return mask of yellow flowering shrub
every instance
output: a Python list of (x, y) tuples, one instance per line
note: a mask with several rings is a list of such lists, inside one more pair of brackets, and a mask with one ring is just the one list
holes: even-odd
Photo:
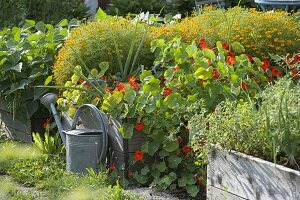
[[(137, 40), (133, 56), (134, 56), (145, 29), (143, 26), (138, 26), (136, 34), (135, 31), (135, 24), (129, 22), (125, 20), (119, 20), (117, 19), (113, 21), (94, 22), (81, 26), (71, 32), (69, 38), (67, 39), (57, 55), (56, 62), (53, 69), (54, 79), (57, 84), (63, 84), (70, 78), (73, 73), (73, 67), (82, 64), (80, 58), (87, 65), (89, 69), (98, 68), (100, 62), (108, 61), (110, 65), (108, 72), (115, 75), (119, 70), (119, 66), (116, 49), (114, 42), (115, 38), (123, 65), (124, 65), (129, 51), (132, 39), (136, 36)], [(141, 50), (139, 59), (137, 63), (145, 65), (145, 67), (150, 67), (153, 59), (150, 50), (150, 45), (151, 39), (147, 37), (144, 44), (144, 48)]]
[[(172, 39), (176, 36), (181, 36), (183, 42), (189, 43), (193, 41), (197, 41), (201, 38), (205, 38), (208, 44), (213, 46), (218, 41), (223, 41), (230, 44), (235, 41), (239, 42), (247, 49), (249, 53), (257, 57), (266, 58), (271, 53), (281, 54), (283, 55), (300, 51), (300, 33), (299, 22), (292, 16), (285, 12), (278, 11), (272, 12), (260, 12), (254, 9), (248, 9), (236, 7), (226, 10), (216, 9), (208, 6), (200, 15), (183, 19), (180, 23), (165, 26), (155, 27), (151, 27), (145, 41), (144, 47), (140, 55), (138, 64), (144, 64), (147, 69), (152, 65), (153, 56), (150, 52), (150, 44), (153, 39), (161, 38), (167, 40)], [(66, 80), (70, 78), (72, 68), (70, 66), (79, 64), (79, 58), (82, 58), (89, 68), (97, 68), (99, 63), (103, 61), (109, 61), (110, 67), (108, 72), (115, 73), (119, 71), (117, 55), (115, 49), (113, 38), (115, 38), (121, 53), (123, 65), (124, 64), (129, 50), (131, 40), (134, 35), (135, 25), (127, 21), (121, 20), (106, 22), (95, 22), (82, 26), (72, 32), (71, 35), (59, 52), (54, 68), (54, 78), (58, 84), (64, 84)], [(141, 38), (145, 28), (141, 26), (138, 31), (136, 37)]]
[(225, 41), (229, 43), (236, 41), (240, 42), (252, 54), (259, 57), (267, 57), (269, 53), (274, 53), (283, 54), (297, 52), (300, 48), (300, 29), (297, 20), (285, 12), (280, 11), (270, 12), (260, 12), (254, 9), (246, 9), (238, 7), (226, 10), (215, 9), (211, 7), (207, 7), (200, 15), (193, 17), (183, 19), (182, 22), (169, 27), (159, 28), (153, 28), (153, 34), (166, 38), (176, 35), (180, 35), (185, 42), (197, 41), (201, 38), (205, 38), (208, 43), (212, 45), (217, 41)]

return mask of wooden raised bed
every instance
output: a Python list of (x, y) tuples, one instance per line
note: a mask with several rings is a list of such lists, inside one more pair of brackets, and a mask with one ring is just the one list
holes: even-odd
[(0, 129), (4, 131), (5, 135), (6, 135), (10, 138), (17, 140), (20, 140), (25, 142), (30, 143), (32, 139), (31, 134), (31, 123), (30, 119), (25, 123), (15, 120), (13, 118), (5, 103), (5, 102), (0, 99)]
[(265, 200), (300, 200), (300, 171), (293, 170), (289, 168), (279, 165), (254, 157), (233, 151), (228, 152), (217, 150), (212, 150), (209, 155), (207, 186), (207, 199), (212, 200), (226, 199), (229, 200), (242, 200), (246, 199)]

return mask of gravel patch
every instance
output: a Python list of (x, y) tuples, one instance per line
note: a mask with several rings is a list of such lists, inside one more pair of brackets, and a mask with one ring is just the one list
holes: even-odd
[(125, 192), (130, 192), (136, 194), (140, 196), (144, 199), (147, 200), (193, 200), (195, 199), (200, 200), (204, 200), (206, 199), (206, 195), (204, 194), (200, 194), (196, 196), (198, 197), (193, 198), (188, 195), (185, 191), (182, 191), (178, 190), (165, 192), (145, 187), (140, 188), (134, 187), (133, 188), (127, 189), (126, 188)]

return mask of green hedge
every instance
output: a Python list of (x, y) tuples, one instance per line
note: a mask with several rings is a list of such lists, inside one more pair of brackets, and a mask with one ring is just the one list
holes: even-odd
[(0, 5), (0, 28), (7, 26), (10, 27), (17, 25), (19, 25), (23, 23), (25, 19), (31, 19), (35, 21), (43, 21), (46, 23), (56, 24), (61, 20), (66, 18), (67, 19), (76, 18), (81, 19), (88, 16), (87, 12), (88, 10), (87, 6), (85, 5), (83, 0), (42, 0), (44, 1), (38, 0), (1, 0)]

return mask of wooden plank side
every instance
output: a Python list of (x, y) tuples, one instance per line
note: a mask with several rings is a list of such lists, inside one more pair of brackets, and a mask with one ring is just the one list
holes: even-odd
[(208, 185), (207, 188), (207, 200), (248, 200), (246, 199), (230, 193), (228, 191), (222, 190), (218, 188), (211, 186)]
[(15, 129), (11, 127), (8, 127), (4, 125), (4, 126), (1, 127), (2, 129), (8, 137), (14, 139), (14, 140), (18, 140), (22, 141), (26, 143), (31, 143), (32, 141), (32, 136), (27, 133), (25, 133), (22, 131)]
[(1, 127), (4, 131), (7, 136), (8, 137), (16, 140), (20, 140), (24, 142), (30, 143), (32, 141), (31, 132), (30, 120), (25, 124), (16, 120), (13, 120), (11, 114), (3, 110), (0, 110), (0, 119)]
[(300, 200), (300, 172), (256, 158), (239, 153), (233, 152), (226, 152), (214, 150), (209, 154), (208, 177), (208, 185), (224, 190), (225, 190), (242, 198), (248, 199), (267, 200), (281, 200), (285, 199), (292, 200)]

